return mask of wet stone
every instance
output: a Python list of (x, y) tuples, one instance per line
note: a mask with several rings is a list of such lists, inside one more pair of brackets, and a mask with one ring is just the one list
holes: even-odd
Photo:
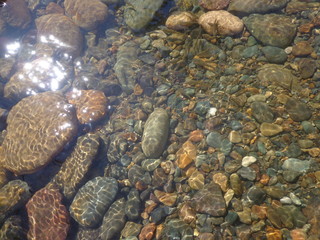
[(273, 63), (280, 64), (284, 63), (287, 59), (287, 55), (285, 51), (281, 48), (269, 46), (266, 46), (261, 49), (262, 51), (269, 63)]
[(73, 218), (81, 225), (87, 227), (94, 227), (102, 221), (103, 216), (108, 209), (112, 203), (117, 193), (118, 189), (118, 185), (116, 180), (112, 178), (102, 177), (97, 177), (88, 182), (82, 187), (79, 190), (70, 206), (70, 213)]
[(253, 117), (260, 123), (266, 122), (271, 123), (272, 123), (274, 119), (274, 115), (271, 108), (265, 103), (261, 102), (253, 102), (251, 105)]
[(127, 200), (125, 206), (125, 213), (129, 220), (136, 220), (140, 215), (140, 208), (141, 202), (138, 190), (134, 189), (131, 189), (127, 197)]
[(105, 95), (102, 91), (96, 90), (75, 90), (66, 94), (69, 103), (74, 105), (76, 109), (77, 117), (81, 124), (85, 124), (97, 121), (101, 119), (106, 115), (107, 105), (107, 99)]
[(255, 180), (256, 176), (256, 171), (249, 167), (241, 167), (237, 172), (241, 177), (250, 181), (251, 181)]
[(243, 192), (243, 185), (240, 178), (238, 174), (234, 173), (230, 175), (230, 185), (233, 190), (234, 190), (234, 194), (237, 196), (241, 196)]
[(158, 187), (164, 186), (167, 182), (168, 184), (168, 176), (162, 168), (159, 168), (155, 169), (152, 175), (152, 185)]
[(155, 190), (154, 193), (158, 200), (162, 203), (167, 206), (174, 206), (174, 205), (176, 202), (178, 196), (177, 193), (168, 193), (157, 190)]
[(244, 167), (248, 167), (252, 164), (256, 162), (258, 160), (253, 156), (245, 156), (242, 160), (241, 166), (242, 165)]
[(231, 0), (200, 0), (199, 3), (202, 7), (208, 10), (219, 10), (223, 9), (228, 6), (228, 5), (230, 1)]
[(302, 121), (310, 119), (312, 115), (312, 113), (308, 106), (304, 103), (298, 100), (293, 98), (289, 98), (285, 106), (285, 107), (288, 112), (290, 117), (295, 121)]
[(156, 208), (150, 213), (150, 221), (155, 223), (158, 224), (164, 220), (169, 214), (169, 207), (165, 206), (161, 206)]
[(70, 141), (74, 136), (77, 130), (77, 121), (73, 109), (59, 93), (47, 92), (25, 98), (13, 107), (9, 113), (7, 120), (7, 134), (0, 149), (0, 160), (5, 168), (19, 175), (22, 174), (32, 173), (43, 167), (49, 163), (55, 155), (61, 151), (66, 143)]
[(31, 12), (29, 10), (26, 1), (22, 0), (11, 0), (6, 3), (6, 7), (5, 8), (1, 8), (0, 14), (2, 19), (9, 25), (13, 27), (24, 29), (26, 29), (30, 24), (32, 20)]
[(125, 209), (125, 200), (126, 199), (122, 198), (113, 203), (103, 218), (103, 221), (101, 227), (101, 232), (99, 237), (102, 239), (107, 239), (105, 240), (114, 239), (119, 234), (125, 225), (126, 217), (124, 207)]
[(162, 239), (174, 239), (178, 237), (183, 236), (183, 239), (185, 240), (189, 240), (193, 239), (193, 231), (191, 227), (180, 219), (172, 219), (165, 224), (165, 227), (161, 235)]
[(197, 190), (201, 189), (204, 185), (205, 179), (204, 175), (200, 172), (196, 170), (197, 171), (194, 171), (191, 175), (188, 180), (188, 183), (191, 188), (192, 189)]
[(134, 185), (139, 181), (144, 181), (146, 174), (145, 176), (145, 171), (142, 169), (143, 168), (137, 165), (135, 165), (129, 169), (128, 174), (128, 178), (131, 184)]
[(21, 217), (17, 215), (14, 215), (10, 217), (5, 221), (0, 230), (0, 239), (5, 240), (22, 240), (26, 239), (26, 233), (24, 229), (22, 227), (22, 221)]
[(161, 161), (160, 159), (147, 159), (143, 161), (142, 160), (141, 166), (143, 169), (150, 172), (154, 170), (160, 165)]
[(62, 240), (66, 239), (70, 225), (69, 222), (69, 214), (66, 208), (62, 203), (62, 196), (57, 188), (53, 187), (45, 187), (35, 193), (29, 201), (26, 206), (29, 220), (29, 224), (28, 239), (48, 239), (48, 235), (52, 239)]
[(169, 132), (169, 116), (165, 109), (158, 108), (153, 111), (148, 118), (145, 124), (142, 140), (142, 148), (145, 155), (150, 158), (158, 158), (162, 153), (166, 145)]
[(312, 77), (317, 69), (317, 66), (316, 61), (313, 60), (308, 58), (302, 58), (302, 59), (298, 61), (298, 64), (300, 72), (301, 77), (304, 79)]
[(301, 41), (297, 43), (292, 47), (292, 53), (294, 56), (303, 57), (301, 56), (306, 56), (312, 53), (313, 51), (313, 49), (311, 45), (306, 41)]
[(130, 237), (135, 236), (137, 237), (139, 234), (143, 226), (144, 225), (133, 222), (127, 221), (122, 231), (121, 232), (121, 236), (126, 238)]
[(280, 199), (284, 197), (286, 195), (286, 191), (281, 188), (282, 187), (274, 186), (268, 186), (264, 187), (264, 189), (269, 196), (276, 199)]
[(290, 183), (293, 183), (297, 181), (298, 177), (302, 175), (303, 173), (296, 171), (292, 171), (287, 170), (283, 171), (283, 176), (284, 180)]
[(245, 25), (249, 31), (255, 38), (263, 43), (263, 44), (277, 47), (284, 48), (290, 45), (296, 33), (296, 27), (292, 23), (292, 19), (286, 16), (275, 14), (268, 14), (264, 15), (256, 14), (252, 14), (244, 20)]
[(63, 194), (67, 199), (71, 199), (75, 195), (77, 190), (79, 189), (80, 185), (89, 169), (98, 151), (99, 145), (99, 136), (95, 134), (89, 133), (85, 135), (78, 138), (76, 145), (70, 156), (65, 160), (61, 167), (59, 171), (52, 180), (61, 190)]
[(198, 101), (194, 109), (195, 113), (196, 113), (201, 116), (205, 116), (205, 115), (208, 111), (210, 108), (210, 102), (208, 101), (200, 101), (199, 103)]
[(207, 137), (206, 140), (207, 144), (212, 147), (217, 148), (221, 148), (222, 143), (222, 139), (223, 140), (221, 135), (217, 132), (210, 132)]
[(93, 229), (85, 228), (81, 226), (79, 226), (79, 229), (77, 233), (76, 239), (79, 240), (94, 240), (98, 239), (100, 232), (100, 228)]
[(283, 130), (283, 129), (280, 125), (271, 123), (262, 123), (260, 127), (260, 132), (261, 130), (262, 135), (267, 136), (269, 137), (274, 136), (282, 132)]
[(225, 174), (221, 173), (217, 173), (213, 175), (213, 182), (214, 182), (219, 185), (223, 192), (225, 192), (229, 189), (228, 188), (229, 183), (228, 178)]
[(145, 225), (144, 225), (139, 235), (139, 239), (144, 240), (149, 240), (153, 239), (154, 233), (155, 235), (156, 228), (156, 224), (154, 223), (149, 223)]
[(248, 189), (246, 194), (245, 195), (244, 199), (248, 201), (252, 204), (261, 204), (264, 200), (266, 196), (266, 192), (261, 188), (257, 186), (252, 186), (252, 187)]
[(9, 182), (0, 189), (0, 202), (1, 206), (0, 213), (0, 224), (4, 221), (7, 216), (13, 212), (21, 207), (30, 199), (31, 195), (28, 184), (27, 183), (20, 180), (14, 180)]
[(179, 168), (183, 169), (193, 162), (196, 158), (197, 154), (197, 147), (189, 141), (186, 141), (182, 146), (176, 153), (177, 157), (176, 163)]
[(245, 207), (242, 212), (237, 212), (240, 222), (250, 225), (249, 224), (253, 223), (252, 222), (251, 216), (251, 212), (250, 208), (246, 207)]
[(195, 204), (195, 208), (197, 212), (204, 213), (206, 213), (212, 216), (218, 217), (220, 216), (224, 216), (226, 212), (226, 208), (225, 201), (222, 195), (221, 189), (220, 189), (219, 185), (216, 184), (212, 182), (206, 185), (200, 190), (196, 193), (196, 195), (192, 198), (192, 202)]
[(290, 159), (285, 160), (282, 165), (282, 169), (285, 170), (293, 171), (301, 173), (305, 172), (309, 170), (311, 164), (311, 160), (309, 161), (305, 160), (301, 160), (293, 158), (288, 158)]

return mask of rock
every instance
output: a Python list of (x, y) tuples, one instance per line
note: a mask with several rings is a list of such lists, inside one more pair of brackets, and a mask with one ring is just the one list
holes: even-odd
[(124, 14), (124, 18), (127, 25), (134, 31), (139, 31), (146, 27), (153, 18), (155, 13), (161, 6), (163, 2), (163, 0), (154, 1), (152, 0), (129, 0), (126, 2), (126, 6)]
[(305, 41), (302, 41), (295, 44), (292, 49), (292, 54), (297, 57), (307, 56), (311, 54), (314, 50), (312, 46), (311, 46), (309, 42)]
[(129, 222), (126, 222), (125, 226), (121, 232), (121, 236), (125, 238), (126, 238), (130, 237), (135, 236), (137, 237), (141, 231), (141, 230), (143, 226), (144, 225), (133, 222), (127, 221)]
[(1, 7), (0, 10), (0, 15), (3, 20), (8, 24), (13, 27), (24, 29), (28, 28), (32, 20), (32, 17), (25, 0), (11, 0), (7, 2), (5, 7)]
[(241, 165), (244, 167), (248, 167), (252, 164), (256, 162), (258, 160), (253, 156), (246, 156), (244, 157), (243, 157)]
[(292, 119), (292, 120), (300, 122), (301, 121), (309, 120), (311, 118), (312, 114), (312, 113), (308, 106), (304, 103), (298, 100), (293, 98), (289, 98), (286, 103), (285, 108), (288, 111), (289, 115)]
[(114, 70), (123, 91), (129, 94), (133, 92), (135, 84), (136, 84), (136, 75), (135, 70), (132, 65), (132, 62), (135, 62), (138, 58), (138, 49), (134, 42), (129, 41), (119, 47), (117, 54), (117, 61), (115, 65), (114, 66)]
[(182, 30), (186, 30), (193, 26), (193, 25), (197, 24), (197, 20), (198, 20), (197, 16), (190, 12), (176, 12), (168, 17), (165, 24), (167, 28), (179, 31)]
[(287, 1), (285, 0), (272, 1), (266, 0), (254, 1), (256, 0), (232, 0), (230, 4), (229, 3), (228, 11), (236, 15), (241, 15), (239, 16), (248, 15), (252, 13), (266, 13), (280, 9), (284, 7), (287, 3)]
[(112, 204), (107, 212), (103, 218), (103, 220), (102, 224), (100, 228), (101, 229), (100, 238), (101, 239), (109, 240), (114, 238), (123, 228), (125, 225), (126, 220), (124, 208), (125, 206), (125, 200), (126, 199), (122, 198), (116, 201)]
[(230, 187), (231, 187), (233, 191), (234, 189), (234, 194), (237, 196), (241, 196), (243, 192), (243, 185), (240, 178), (238, 174), (234, 173), (230, 175)]
[(219, 185), (216, 184), (212, 182), (210, 183), (205, 185), (202, 189), (198, 191), (192, 199), (192, 201), (195, 205), (195, 210), (200, 213), (205, 213), (215, 217), (224, 216), (226, 212), (226, 206), (225, 201), (222, 195), (221, 189), (220, 189)]
[(292, 74), (290, 70), (286, 69), (279, 65), (267, 64), (258, 69), (258, 74), (257, 76), (263, 86), (267, 86), (271, 84), (282, 87), (282, 88), (293, 91), (299, 91), (302, 89), (297, 78)]
[(251, 105), (252, 110), (252, 114), (255, 119), (260, 123), (266, 122), (268, 123), (272, 123), (274, 119), (274, 115), (272, 110), (266, 103), (260, 102), (253, 102)]
[(155, 235), (156, 228), (156, 224), (154, 223), (149, 223), (143, 226), (139, 235), (139, 239), (144, 240), (149, 240), (153, 239), (154, 233)]
[(243, 30), (244, 25), (242, 21), (242, 20), (226, 11), (222, 10), (218, 10), (220, 11), (210, 11), (201, 15), (199, 18), (198, 22), (204, 30), (208, 33), (212, 35), (216, 35), (217, 34), (225, 36), (230, 36), (235, 35), (239, 33)]
[(107, 99), (105, 95), (102, 91), (96, 90), (74, 90), (66, 94), (69, 103), (74, 105), (76, 109), (77, 117), (80, 123), (83, 124), (91, 123), (97, 121), (101, 119), (106, 115), (107, 109)]
[(221, 173), (218, 173), (214, 174), (212, 179), (214, 180), (212, 181), (219, 185), (222, 191), (225, 192), (228, 190), (229, 184), (228, 178), (225, 174)]
[(116, 180), (112, 178), (104, 177), (97, 177), (88, 182), (82, 187), (80, 189), (76, 195), (70, 206), (70, 213), (73, 218), (81, 225), (85, 227), (94, 227), (101, 222), (104, 215), (112, 203), (118, 191), (118, 185)]
[(16, 102), (25, 97), (33, 95), (37, 93), (48, 91), (54, 91), (58, 90), (62, 88), (66, 85), (67, 81), (71, 76), (61, 64), (51, 58), (47, 57), (41, 57), (29, 63), (25, 64), (23, 68), (19, 71), (14, 74), (6, 84), (4, 90), (4, 97), (12, 100)]
[(262, 123), (260, 127), (260, 132), (261, 130), (262, 135), (270, 137), (270, 136), (274, 136), (282, 132), (283, 130), (283, 128), (279, 125), (271, 123), (264, 123), (266, 122)]
[(92, 163), (92, 162), (98, 151), (99, 145), (99, 136), (95, 134), (89, 133), (85, 135), (78, 138), (76, 145), (70, 156), (64, 161), (59, 171), (53, 178), (51, 181), (57, 185), (63, 194), (67, 199), (73, 198), (80, 186), (80, 185), (89, 169)]
[(229, 4), (230, 0), (200, 0), (199, 3), (200, 7), (201, 6), (207, 10), (220, 10), (226, 8)]
[(35, 172), (49, 163), (55, 155), (56, 155), (62, 150), (66, 143), (70, 141), (75, 135), (77, 131), (77, 122), (74, 110), (66, 101), (64, 97), (57, 93), (51, 92), (46, 92), (32, 96), (26, 97), (13, 107), (9, 113), (7, 120), (7, 133), (0, 150), (0, 160), (3, 164), (3, 167), (19, 175), (31, 173)]
[(311, 160), (309, 161), (305, 160), (301, 160), (294, 158), (289, 158), (283, 162), (282, 167), (283, 170), (295, 171), (296, 172), (303, 173), (309, 170), (309, 169), (311, 165)]
[(168, 193), (157, 190), (155, 190), (154, 193), (157, 199), (162, 203), (167, 206), (174, 206), (176, 202), (178, 196), (177, 193)]
[(303, 58), (299, 60), (298, 63), (300, 74), (303, 79), (310, 78), (312, 77), (317, 69), (317, 65), (315, 60), (308, 58)]
[(206, 141), (209, 146), (216, 148), (221, 148), (223, 139), (220, 133), (215, 131), (216, 132), (210, 132), (207, 136)]
[(253, 168), (247, 167), (242, 167), (236, 172), (244, 179), (246, 179), (250, 181), (254, 181), (256, 178), (256, 174), (255, 170), (251, 169)]
[(0, 198), (1, 202), (0, 215), (0, 225), (1, 225), (7, 216), (21, 207), (30, 199), (31, 195), (28, 184), (27, 183), (20, 180), (14, 180), (9, 182), (0, 189)]
[[(61, 14), (49, 14), (40, 17), (35, 20), (37, 31), (37, 44), (38, 42), (37, 50), (41, 52), (41, 48), (45, 46), (51, 48), (57, 52), (62, 52), (71, 56), (74, 58), (79, 57), (82, 51), (83, 45), (83, 37), (81, 33), (80, 28), (70, 19), (66, 16)], [(49, 36), (54, 36), (53, 39), (49, 39)]]
[(261, 49), (261, 50), (270, 64), (271, 63), (281, 64), (285, 62), (286, 62), (288, 56), (287, 55), (285, 51), (281, 48), (269, 46), (266, 46)]
[(142, 149), (145, 155), (150, 158), (159, 158), (162, 153), (166, 145), (169, 132), (169, 116), (166, 110), (159, 108), (153, 111), (148, 118), (145, 124), (144, 130), (142, 138)]
[(125, 206), (125, 213), (129, 220), (135, 220), (139, 218), (141, 211), (140, 213), (140, 208), (141, 202), (138, 190), (133, 188), (132, 188), (129, 193), (127, 197), (127, 200)]
[(312, 9), (316, 9), (320, 7), (320, 3), (319, 2), (307, 1), (289, 1), (286, 8), (286, 13), (290, 14), (294, 13), (298, 13), (304, 11), (312, 11)]
[(48, 235), (52, 239), (63, 240), (67, 238), (68, 231), (70, 226), (69, 219), (69, 215), (67, 210), (65, 206), (61, 203), (62, 197), (58, 189), (52, 186), (43, 188), (35, 193), (26, 205), (27, 210), (28, 214), (29, 224), (28, 239), (49, 239)]
[(252, 186), (252, 187), (248, 189), (247, 193), (245, 195), (244, 199), (250, 203), (251, 204), (261, 204), (264, 200), (266, 196), (266, 192), (261, 188), (257, 186)]
[(202, 188), (203, 188), (203, 187), (205, 183), (205, 179), (204, 175), (200, 172), (196, 170), (197, 171), (194, 171), (191, 175), (188, 180), (188, 185), (192, 188), (190, 189), (198, 190)]
[(177, 236), (183, 236), (183, 239), (187, 240), (188, 239), (193, 239), (193, 229), (187, 224), (182, 220), (178, 219), (170, 219), (165, 225), (165, 226), (162, 232), (161, 231), (160, 239), (173, 239)]
[(292, 23), (292, 19), (286, 16), (275, 14), (268, 14), (264, 15), (256, 14), (251, 14), (250, 16), (244, 19), (244, 23), (247, 28), (252, 35), (258, 40), (262, 42), (263, 44), (277, 47), (284, 48), (290, 45), (296, 34), (296, 26)]
[(14, 215), (10, 217), (5, 221), (0, 230), (0, 239), (5, 240), (22, 240), (27, 239), (26, 233), (22, 226), (22, 222), (23, 222), (20, 216), (16, 215)]
[(190, 223), (195, 221), (196, 219), (196, 211), (192, 208), (191, 207), (189, 203), (183, 203), (183, 204), (180, 210), (179, 211), (179, 217), (185, 222), (189, 224)]
[(64, 3), (65, 10), (67, 15), (70, 16), (73, 21), (80, 27), (88, 31), (92, 31), (97, 29), (98, 25), (104, 23), (106, 19), (108, 14), (108, 10), (107, 5), (106, 5), (99, 0), (93, 0), (82, 2), (84, 1), (78, 0), (66, 0)]
[(196, 146), (191, 143), (190, 141), (186, 141), (182, 146), (176, 153), (177, 157), (176, 163), (179, 168), (183, 169), (185, 168), (195, 160), (197, 155), (197, 150)]
[(229, 135), (229, 141), (232, 143), (240, 143), (242, 141), (241, 134), (237, 131), (232, 130)]
[(100, 228), (93, 229), (87, 228), (85, 228), (81, 226), (79, 226), (79, 229), (77, 233), (76, 239), (79, 240), (95, 240), (99, 239), (100, 232)]

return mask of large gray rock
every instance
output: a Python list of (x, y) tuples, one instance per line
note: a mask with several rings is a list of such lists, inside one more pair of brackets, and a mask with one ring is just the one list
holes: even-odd
[(264, 15), (258, 14), (253, 14), (248, 17), (243, 19), (245, 25), (249, 31), (253, 36), (264, 44), (277, 47), (284, 48), (291, 44), (296, 34), (296, 27), (293, 23), (291, 18), (283, 15), (275, 14), (268, 14)]
[(143, 134), (142, 141), (142, 149), (145, 155), (149, 158), (158, 158), (162, 153), (166, 145), (169, 131), (169, 116), (165, 109), (158, 108), (153, 111), (150, 115), (146, 122)]
[(161, 6), (163, 2), (163, 0), (156, 0), (158, 1), (150, 0), (128, 0), (126, 5), (126, 9), (124, 13), (124, 16), (126, 24), (134, 31), (139, 31), (143, 29), (153, 18), (155, 13)]
[(275, 1), (265, 0), (258, 0), (260, 1), (254, 0), (232, 0), (229, 5), (228, 10), (230, 12), (237, 15), (247, 15), (253, 13), (267, 13), (271, 11), (277, 10), (282, 8), (286, 6), (287, 0), (279, 0)]

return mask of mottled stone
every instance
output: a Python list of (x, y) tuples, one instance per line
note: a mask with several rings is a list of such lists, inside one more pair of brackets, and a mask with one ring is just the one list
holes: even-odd
[(121, 236), (126, 238), (136, 236), (138, 236), (143, 226), (144, 225), (133, 222), (127, 221), (122, 231), (121, 232)]
[(192, 222), (194, 222), (196, 219), (196, 211), (192, 208), (188, 202), (186, 202), (185, 204), (184, 202), (179, 212), (179, 217), (185, 222), (189, 224)]
[(292, 74), (290, 70), (286, 69), (279, 65), (267, 64), (258, 69), (258, 74), (257, 76), (263, 86), (267, 86), (271, 84), (293, 91), (300, 91), (301, 87), (298, 81), (297, 77), (296, 77)]
[(2, 188), (9, 180), (7, 175), (8, 175), (6, 170), (4, 168), (0, 168), (0, 188)]
[(27, 4), (25, 0), (11, 0), (7, 2), (5, 7), (1, 7), (0, 10), (0, 14), (2, 19), (8, 24), (13, 27), (21, 28), (22, 29), (26, 29), (30, 24), (32, 20), (31, 14), (27, 6)]
[(305, 41), (301, 41), (297, 43), (292, 47), (292, 53), (294, 56), (301, 57), (310, 55), (314, 50), (312, 46), (311, 46), (309, 42)]
[(197, 16), (190, 12), (177, 12), (175, 13), (174, 13), (168, 17), (165, 24), (167, 28), (175, 30), (186, 30), (196, 24), (197, 24)]
[(127, 25), (134, 31), (139, 31), (141, 30), (148, 25), (148, 24), (153, 18), (155, 13), (161, 6), (163, 2), (163, 0), (153, 1), (155, 0), (130, 0), (126, 2), (126, 6), (124, 14), (124, 18)]
[(268, 14), (264, 15), (256, 14), (252, 14), (244, 20), (245, 25), (249, 31), (255, 38), (263, 43), (263, 44), (277, 47), (284, 48), (290, 45), (296, 33), (296, 26), (292, 22), (291, 18), (283, 15), (275, 14)]
[(195, 145), (193, 145), (190, 141), (186, 141), (178, 151), (176, 154), (177, 154), (177, 158), (176, 163), (179, 168), (183, 169), (193, 162), (196, 158), (197, 153), (197, 149)]
[(80, 0), (65, 0), (64, 3), (65, 10), (67, 15), (70, 16), (73, 21), (80, 27), (88, 31), (92, 31), (96, 29), (100, 23), (101, 25), (106, 19), (108, 14), (108, 10), (107, 5), (106, 5), (99, 0), (82, 1)]
[(153, 239), (153, 237), (155, 233), (156, 228), (156, 224), (154, 223), (149, 223), (145, 225), (144, 225), (139, 235), (139, 239), (142, 240), (149, 240)]
[(85, 228), (81, 226), (79, 226), (79, 229), (77, 233), (76, 239), (79, 240), (97, 240), (100, 234), (100, 228), (93, 229)]
[(164, 185), (169, 183), (168, 180), (168, 176), (162, 168), (158, 168), (154, 170), (152, 176), (152, 182), (151, 182), (153, 186), (158, 187), (163, 187)]
[(237, 213), (239, 217), (240, 222), (247, 224), (248, 224), (248, 225), (252, 223), (251, 214), (251, 209), (247, 207), (245, 207), (242, 212), (237, 212)]
[(268, 195), (272, 197), (272, 198), (279, 199), (283, 198), (286, 194), (286, 191), (281, 188), (277, 186), (268, 186), (264, 187), (264, 189)]
[(70, 226), (69, 221), (69, 214), (65, 206), (61, 203), (62, 199), (62, 196), (57, 188), (52, 186), (43, 188), (35, 193), (29, 201), (26, 206), (28, 214), (29, 224), (28, 239), (51, 239), (62, 240), (66, 239), (68, 231)]
[(27, 183), (20, 180), (14, 180), (9, 182), (0, 189), (0, 224), (3, 222), (6, 217), (7, 216), (22, 206), (28, 201), (31, 196), (31, 194), (29, 190), (29, 187)]
[(242, 139), (241, 136), (241, 134), (237, 131), (232, 130), (229, 135), (229, 141), (232, 143), (240, 143)]
[(265, 56), (269, 63), (273, 63), (280, 64), (284, 63), (286, 61), (288, 56), (287, 55), (285, 51), (281, 48), (269, 46), (266, 46), (261, 49), (261, 50)]
[(226, 212), (226, 206), (225, 201), (222, 195), (221, 189), (220, 189), (219, 185), (216, 184), (212, 182), (204, 186), (203, 189), (199, 190), (192, 199), (193, 203), (195, 204), (195, 208), (197, 212), (209, 214), (212, 216), (218, 217), (220, 216), (224, 216)]
[(301, 77), (304, 79), (312, 77), (317, 69), (317, 64), (315, 60), (308, 58), (303, 58), (298, 61), (298, 64)]
[(228, 190), (229, 183), (228, 178), (224, 173), (218, 173), (214, 174), (212, 179), (214, 180), (212, 181), (219, 185), (222, 191), (225, 192)]
[(19, 175), (32, 173), (48, 164), (56, 154), (62, 150), (65, 144), (71, 140), (77, 131), (77, 121), (73, 109), (60, 94), (51, 92), (47, 92), (25, 98), (13, 107), (9, 113), (7, 120), (7, 133), (3, 143), (0, 149), (0, 162), (3, 162), (3, 167)]
[(88, 182), (79, 190), (70, 206), (70, 213), (73, 218), (81, 225), (87, 227), (93, 227), (100, 223), (104, 215), (113, 201), (117, 193), (118, 189), (118, 185), (116, 180), (112, 178), (104, 177), (97, 177)]
[(42, 57), (30, 62), (25, 64), (22, 69), (16, 72), (10, 79), (6, 84), (4, 90), (4, 96), (14, 101), (18, 101), (23, 98), (38, 93), (48, 91), (55, 91), (60, 89), (66, 84), (68, 79), (70, 75), (63, 66), (55, 61), (51, 58), (47, 57)]
[(304, 103), (298, 100), (293, 98), (289, 98), (285, 105), (286, 109), (288, 112), (290, 117), (295, 121), (302, 121), (310, 119), (312, 115), (312, 113), (308, 106)]
[(116, 237), (121, 231), (125, 225), (126, 218), (124, 209), (125, 207), (125, 200), (126, 199), (122, 198), (116, 201), (112, 204), (107, 212), (103, 218), (103, 221), (101, 227), (101, 232), (99, 237), (106, 240), (115, 239), (115, 235)]
[(266, 196), (266, 192), (261, 188), (257, 186), (251, 186), (253, 187), (249, 188), (244, 199), (248, 201), (252, 204), (261, 204), (264, 200)]
[(249, 167), (242, 167), (236, 172), (244, 179), (248, 179), (246, 180), (254, 181), (256, 179), (256, 175), (257, 175), (255, 170)]
[(261, 133), (265, 136), (274, 136), (282, 132), (283, 130), (282, 126), (278, 125), (279, 124), (269, 123), (265, 123), (265, 122), (261, 124), (260, 129)]
[[(80, 29), (71, 19), (64, 15), (60, 14), (49, 14), (40, 17), (36, 19), (35, 23), (37, 28), (37, 42), (54, 49), (55, 51), (59, 51), (70, 55), (75, 58), (81, 55), (83, 44), (83, 37), (80, 31)], [(37, 47), (38, 51), (42, 47), (41, 44)]]
[(230, 175), (230, 185), (233, 190), (234, 190), (234, 194), (237, 196), (241, 196), (243, 192), (243, 185), (238, 174), (234, 173)]
[(305, 172), (310, 168), (311, 164), (311, 160), (301, 160), (293, 158), (288, 158), (290, 159), (287, 159), (283, 162), (282, 167), (283, 170), (295, 171), (301, 173)]
[(26, 232), (23, 228), (22, 225), (22, 221), (21, 217), (17, 215), (14, 215), (10, 217), (5, 221), (0, 230), (0, 239), (3, 240), (22, 240), (26, 239)]
[(202, 188), (204, 186), (205, 178), (203, 174), (197, 170), (195, 171), (194, 171), (191, 175), (188, 180), (188, 185), (192, 188), (190, 189), (198, 190)]
[(253, 102), (251, 105), (252, 110), (252, 114), (255, 119), (260, 123), (266, 122), (271, 123), (272, 123), (274, 119), (274, 115), (272, 110), (266, 103), (260, 102)]
[(153, 111), (148, 118), (145, 124), (144, 130), (142, 138), (142, 149), (145, 155), (150, 158), (159, 158), (162, 153), (166, 145), (169, 131), (169, 116), (166, 110), (159, 108)]
[(232, 0), (230, 4), (229, 3), (228, 11), (229, 11), (237, 15), (243, 16), (244, 15), (248, 15), (252, 13), (266, 13), (277, 10), (282, 8), (286, 6), (287, 1), (285, 0), (279, 0), (275, 1), (263, 0), (255, 1), (257, 0)]
[(142, 161), (141, 165), (143, 169), (150, 172), (153, 171), (160, 165), (161, 161), (160, 159), (147, 159), (143, 161)]
[(243, 30), (244, 25), (242, 21), (242, 20), (226, 11), (222, 10), (218, 10), (220, 11), (210, 11), (201, 15), (199, 18), (198, 22), (206, 32), (212, 35), (216, 35), (217, 34), (226, 36), (230, 36), (235, 35), (239, 33)]
[(230, 1), (231, 0), (200, 0), (199, 2), (200, 6), (201, 6), (206, 9), (209, 10), (219, 10), (223, 9), (228, 6), (228, 5)]
[(173, 239), (177, 237), (175, 236), (183, 236), (182, 240), (183, 239), (186, 240), (193, 239), (193, 229), (187, 224), (181, 220), (179, 219), (172, 219), (166, 223), (164, 228), (160, 236), (160, 239)]
[(154, 193), (158, 200), (162, 203), (167, 206), (173, 206), (176, 202), (178, 196), (177, 193), (168, 193), (157, 190), (155, 190)]
[(96, 90), (74, 90), (66, 94), (69, 103), (74, 105), (76, 109), (77, 117), (80, 123), (83, 124), (89, 123), (97, 121), (101, 119), (106, 115), (107, 109), (107, 99), (105, 95), (102, 91)]
[(127, 196), (127, 200), (125, 206), (125, 213), (129, 220), (135, 220), (139, 218), (141, 211), (140, 207), (141, 203), (141, 202), (138, 190), (133, 188), (133, 190), (132, 188)]
[(70, 156), (65, 160), (61, 167), (59, 171), (52, 180), (60, 189), (65, 197), (70, 200), (76, 193), (79, 188), (81, 183), (89, 169), (92, 163), (92, 162), (98, 151), (99, 145), (99, 136), (96, 134), (89, 133), (85, 135), (78, 138), (76, 145)]

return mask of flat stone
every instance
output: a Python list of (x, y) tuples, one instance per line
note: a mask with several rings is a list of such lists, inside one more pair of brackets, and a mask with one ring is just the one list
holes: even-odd
[(177, 155), (177, 159), (176, 162), (178, 167), (182, 169), (183, 169), (196, 159), (197, 154), (197, 150), (196, 146), (189, 141), (186, 141), (178, 151), (176, 154)]
[(223, 192), (226, 192), (228, 190), (229, 184), (228, 178), (225, 174), (221, 173), (217, 173), (213, 175), (213, 182), (214, 182), (219, 185)]
[(258, 160), (253, 156), (247, 156), (243, 157), (241, 165), (244, 167), (247, 167), (256, 162)]
[(300, 57), (310, 55), (314, 50), (312, 46), (306, 41), (302, 41), (295, 44), (292, 49), (292, 54), (295, 56)]
[(261, 130), (262, 135), (267, 136), (267, 137), (274, 136), (282, 132), (283, 130), (283, 129), (280, 125), (271, 123), (262, 123), (260, 127), (260, 132)]
[(265, 56), (269, 63), (273, 63), (280, 64), (284, 63), (287, 59), (288, 57), (286, 52), (281, 48), (270, 46), (266, 46), (261, 49), (261, 50)]
[(26, 29), (30, 24), (32, 20), (32, 18), (30, 10), (28, 9), (27, 2), (23, 0), (11, 0), (6, 3), (6, 7), (2, 8), (1, 9), (0, 13), (1, 17), (6, 23), (12, 27), (20, 28), (22, 29)]
[(221, 189), (220, 189), (219, 185), (216, 184), (212, 182), (204, 186), (203, 189), (199, 190), (192, 199), (192, 200), (195, 204), (195, 208), (197, 212), (204, 213), (208, 214), (215, 217), (224, 216), (226, 212), (226, 208), (225, 201), (222, 195)]
[(260, 123), (266, 122), (271, 123), (272, 123), (274, 119), (274, 115), (272, 110), (266, 103), (262, 102), (253, 102), (251, 105), (252, 110), (252, 114), (255, 119)]
[(188, 184), (191, 188), (195, 190), (199, 190), (199, 189), (203, 188), (205, 182), (205, 178), (203, 174), (200, 172), (196, 170), (197, 171), (194, 171), (191, 175), (188, 180)]
[(308, 171), (311, 165), (311, 160), (309, 161), (305, 160), (301, 160), (293, 158), (288, 158), (290, 159), (285, 160), (282, 165), (282, 169), (285, 170), (293, 171), (301, 173)]
[(285, 105), (286, 109), (288, 112), (290, 117), (295, 121), (304, 121), (310, 119), (312, 115), (312, 113), (309, 107), (304, 103), (298, 100), (293, 98), (289, 98)]

